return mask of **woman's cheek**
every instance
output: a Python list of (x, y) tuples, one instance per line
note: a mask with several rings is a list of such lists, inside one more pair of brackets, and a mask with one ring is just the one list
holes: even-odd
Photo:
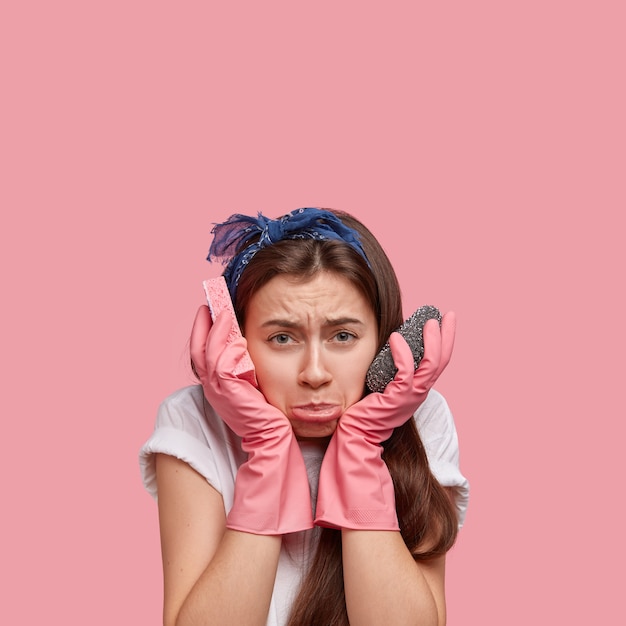
[(263, 393), (269, 403), (282, 409), (282, 404), (281, 400), (286, 394), (285, 392), (289, 389), (296, 377), (292, 372), (295, 372), (294, 365), (287, 362), (282, 358), (274, 358), (261, 358), (258, 365), (253, 359), (255, 366), (257, 379), (260, 391)]

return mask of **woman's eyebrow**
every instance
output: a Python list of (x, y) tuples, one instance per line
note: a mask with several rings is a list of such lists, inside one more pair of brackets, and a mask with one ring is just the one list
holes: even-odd
[[(326, 318), (324, 321), (324, 326), (328, 326), (332, 327), (337, 326), (341, 326), (349, 324), (363, 325), (365, 323), (361, 319), (345, 316), (347, 317), (331, 318)], [(266, 321), (261, 324), (261, 328), (279, 326), (277, 327), (291, 328), (295, 329), (302, 325), (294, 320), (278, 318), (274, 318)]]
[(347, 317), (342, 317), (338, 318), (327, 318), (325, 321), (325, 326), (341, 326), (350, 324), (355, 325), (353, 324), (363, 325), (363, 321), (357, 318)]

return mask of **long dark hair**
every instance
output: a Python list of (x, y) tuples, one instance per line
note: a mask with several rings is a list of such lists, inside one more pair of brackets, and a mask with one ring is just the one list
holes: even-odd
[[(403, 321), (400, 287), (388, 257), (376, 239), (362, 223), (348, 213), (332, 210), (345, 224), (358, 232), (371, 269), (360, 255), (348, 245), (334, 240), (284, 240), (258, 251), (240, 277), (234, 309), (243, 328), (247, 306), (252, 295), (277, 274), (289, 274), (308, 278), (320, 271), (330, 271), (347, 278), (360, 290), (371, 304), (377, 318), (379, 349), (386, 342), (389, 336)], [(393, 478), (397, 511), (402, 537), (416, 560), (426, 560), (446, 553), (454, 544), (458, 526), (455, 510), (445, 491), (431, 473), (425, 451), (413, 419), (408, 419), (404, 425), (397, 428), (384, 444), (383, 457)], [(323, 528), (315, 555), (292, 608), (289, 626), (349, 626), (344, 594), (340, 530)]]

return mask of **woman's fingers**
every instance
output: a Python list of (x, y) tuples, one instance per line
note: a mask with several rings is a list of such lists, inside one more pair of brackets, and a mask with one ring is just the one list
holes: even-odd
[(452, 311), (444, 315), (441, 319), (441, 327), (435, 319), (428, 320), (424, 326), (423, 334), (424, 342), (424, 355), (416, 373), (416, 377), (424, 376), (424, 381), (428, 380), (427, 384), (432, 386), (449, 363), (454, 345), (454, 338), (456, 331), (456, 316)]
[(423, 339), (424, 351), (422, 359), (416, 372), (416, 378), (425, 382), (429, 387), (433, 383), (437, 376), (441, 362), (442, 352), (441, 330), (437, 319), (428, 319), (424, 325), (422, 333)]
[(414, 369), (414, 360), (411, 348), (401, 334), (397, 332), (392, 332), (389, 338), (389, 345), (394, 363), (397, 369), (393, 383), (400, 384), (412, 381)]
[(206, 348), (209, 331), (211, 327), (211, 319), (209, 310), (207, 305), (201, 305), (196, 314), (192, 328), (190, 340), (190, 352), (191, 358), (197, 373), (201, 380), (205, 378), (207, 373), (206, 358)]
[(211, 328), (206, 344), (206, 366), (210, 376), (224, 380), (237, 378), (237, 367), (246, 354), (247, 342), (234, 327), (235, 322), (229, 311), (223, 310), (216, 317)]
[(440, 368), (438, 372), (438, 376), (443, 371), (450, 361), (455, 341), (456, 325), (456, 314), (452, 311), (447, 313), (442, 317), (441, 332), (441, 355)]
[(424, 326), (423, 331), (424, 355), (416, 373), (416, 379), (430, 387), (433, 385), (450, 361), (454, 343), (456, 324), (456, 316), (452, 311), (442, 316), (441, 327), (435, 318), (428, 320)]

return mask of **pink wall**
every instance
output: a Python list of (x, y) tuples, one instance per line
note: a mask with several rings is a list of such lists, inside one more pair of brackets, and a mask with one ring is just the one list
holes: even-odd
[(455, 359), (439, 384), (455, 414), (462, 446), (462, 467), (472, 484), (471, 509), (448, 566), (449, 625), (612, 624), (624, 619), (621, 565), (625, 558), (623, 525), (624, 357), (624, 228), (618, 220), (626, 208), (625, 171), (624, 11), (622, 2), (388, 2), (299, 3), (87, 2), (13, 2), (0, 9), (1, 88), (0, 147), (3, 396), (2, 517), (3, 623), (41, 624), (58, 615), (68, 625), (157, 624), (160, 618), (161, 579), (156, 506), (141, 486), (136, 452), (150, 432), (158, 402), (190, 379), (184, 351), (193, 316), (203, 297), (201, 280), (218, 272), (205, 262), (211, 224), (237, 211), (278, 215), (301, 206), (320, 205), (346, 209), (365, 221), (379, 237), (397, 268), (409, 312), (423, 302), (457, 311), (459, 322)]

